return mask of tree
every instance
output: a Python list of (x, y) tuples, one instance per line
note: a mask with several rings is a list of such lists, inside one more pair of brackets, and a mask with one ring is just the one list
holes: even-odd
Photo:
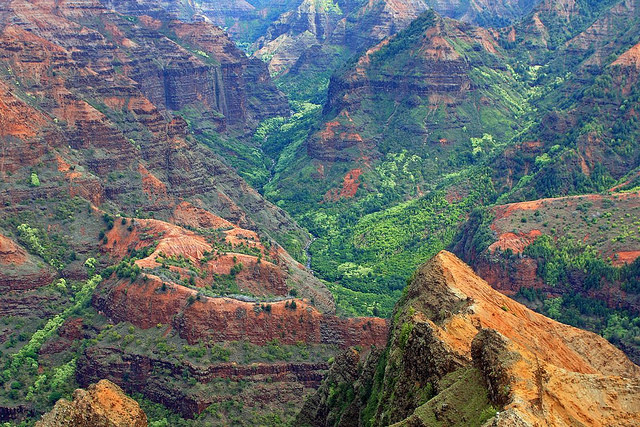
[(39, 187), (41, 184), (38, 176), (37, 173), (33, 172), (32, 172), (30, 177), (30, 181), (29, 185), (32, 187)]

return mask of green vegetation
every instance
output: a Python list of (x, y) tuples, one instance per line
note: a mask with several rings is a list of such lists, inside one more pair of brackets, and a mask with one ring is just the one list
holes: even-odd
[[(438, 389), (440, 393), (416, 409), (414, 417), (418, 418), (424, 425), (435, 426), (455, 425), (474, 426), (480, 426), (496, 415), (497, 409), (491, 405), (481, 372), (475, 368), (464, 368), (446, 375), (440, 382)], [(446, 408), (446, 415), (443, 415), (440, 408)]]
[(336, 14), (338, 15), (342, 15), (342, 12), (338, 4), (331, 0), (311, 0), (317, 11), (318, 11)]
[(2, 354), (6, 361), (0, 376), (0, 401), (13, 403), (21, 401), (29, 401), (39, 410), (44, 410), (50, 407), (62, 396), (69, 397), (75, 387), (75, 374), (76, 360), (84, 345), (78, 342), (58, 356), (61, 358), (53, 363), (46, 358), (40, 357), (39, 351), (45, 343), (57, 337), (56, 333), (66, 320), (79, 315), (91, 317), (89, 303), (95, 289), (102, 279), (98, 274), (81, 284), (67, 283), (63, 278), (38, 292), (52, 296), (60, 295), (61, 304), (57, 307), (62, 311), (43, 323), (38, 319), (30, 319), (32, 326), (41, 325), (30, 333), (23, 323), (25, 319), (3, 319), (5, 324), (13, 325), (18, 339), (16, 343), (13, 336), (5, 343)]
[(619, 287), (632, 295), (640, 293), (640, 259), (620, 267), (615, 267), (603, 259), (595, 249), (575, 240), (563, 237), (556, 240), (545, 234), (525, 249), (525, 253), (536, 260), (538, 265), (538, 274), (546, 284), (555, 287), (563, 296), (549, 299), (542, 293), (529, 289), (521, 289), (519, 294), (529, 302), (542, 302), (542, 312), (552, 318), (571, 325), (599, 333), (614, 344), (620, 347), (633, 357), (640, 356), (640, 316), (623, 308), (610, 308), (602, 301), (589, 295), (605, 287)]
[(31, 252), (41, 257), (54, 268), (61, 269), (64, 267), (68, 252), (68, 247), (65, 245), (61, 247), (56, 245), (52, 238), (41, 230), (22, 223), (17, 228), (20, 242), (24, 244)]
[[(640, 137), (637, 121), (622, 114), (639, 100), (635, 85), (623, 94), (610, 68), (596, 76), (576, 68), (579, 54), (560, 66), (558, 53), (535, 48), (527, 41), (518, 39), (515, 43), (500, 40), (497, 56), (478, 39), (448, 36), (452, 23), (441, 23), (444, 38), (469, 67), (464, 76), (475, 88), (455, 103), (437, 103), (419, 94), (401, 97), (392, 91), (373, 91), (349, 102), (348, 115), (326, 109), (322, 114), (301, 114), (265, 123), (256, 134), (271, 158), (277, 158), (274, 177), (264, 188), (264, 195), (288, 211), (317, 238), (309, 249), (312, 270), (327, 282), (343, 314), (389, 314), (405, 282), (415, 268), (439, 250), (451, 246), (462, 223), (468, 218), (483, 223), (471, 242), (479, 254), (493, 239), (488, 212), (473, 209), (478, 206), (515, 201), (570, 194), (605, 191), (616, 183), (615, 168), (628, 168), (632, 161), (614, 167), (595, 161), (587, 174), (579, 167), (587, 137), (603, 142), (604, 157), (611, 155), (637, 159), (638, 151), (632, 142)], [(370, 62), (364, 69), (367, 80), (381, 84), (408, 78), (419, 83), (430, 59), (416, 54), (429, 42), (423, 34), (438, 21), (432, 12), (424, 14), (369, 58)], [(348, 160), (322, 161), (309, 156), (307, 144), (328, 121), (337, 121), (343, 130), (355, 129), (368, 146), (343, 150), (340, 155)], [(562, 281), (563, 257), (576, 271), (585, 268), (611, 275), (604, 259), (595, 262), (601, 243), (594, 241), (590, 248), (573, 248), (558, 259), (551, 259), (540, 269), (549, 282)], [(568, 29), (546, 16), (552, 42), (557, 47), (590, 24), (610, 3), (583, 2), (580, 15), (572, 16)], [(306, 83), (284, 75), (280, 80), (281, 88), (301, 102), (322, 99), (327, 89), (317, 80), (314, 93)], [(356, 166), (363, 170), (354, 199), (335, 200), (326, 196), (331, 190), (339, 190), (344, 176)], [(350, 79), (357, 56), (337, 68), (334, 79)], [(627, 222), (615, 237), (629, 242), (639, 237), (633, 225)], [(530, 152), (514, 146), (524, 141), (545, 141)], [(572, 122), (575, 116), (578, 124), (561, 131), (548, 126), (552, 123)], [(597, 228), (614, 226), (589, 217), (588, 221), (597, 222), (595, 236), (610, 235)], [(621, 38), (618, 54), (633, 43), (632, 37)], [(519, 216), (521, 224), (553, 223)], [(636, 289), (632, 278), (621, 285), (626, 289)], [(341, 99), (341, 92), (332, 94), (332, 101)], [(530, 49), (537, 58), (533, 61), (526, 55)], [(512, 183), (504, 181), (506, 170)], [(594, 53), (586, 51), (582, 60)], [(631, 27), (621, 24), (620, 31)], [(545, 251), (540, 258), (552, 255)]]
[[(586, 51), (564, 45), (615, 1), (577, 0), (579, 15), (561, 18), (548, 12), (540, 13), (546, 34), (531, 34), (529, 21), (517, 26), (515, 42), (499, 34), (497, 43), (427, 12), (367, 59), (371, 61), (353, 76), (357, 55), (345, 46), (324, 46), (318, 54), (327, 60), (278, 76), (278, 87), (289, 95), (292, 115), (264, 120), (249, 139), (243, 126), (222, 132), (222, 117), (205, 105), (192, 104), (177, 113), (188, 123), (188, 141), (201, 143), (271, 201), (286, 210), (317, 239), (306, 249), (307, 236), (295, 231), (271, 236), (302, 262), (311, 254), (311, 267), (333, 293), (341, 314), (388, 316), (415, 268), (440, 250), (452, 247), (472, 223), (478, 228), (466, 250), (480, 256), (493, 241), (492, 214), (479, 206), (565, 195), (604, 192), (619, 183), (622, 191), (638, 190), (640, 87), (610, 63), (637, 39), (637, 15), (612, 19), (608, 43), (593, 43)], [(29, 401), (39, 413), (73, 390), (75, 369), (86, 346), (116, 349), (181, 365), (186, 361), (203, 368), (213, 363), (322, 362), (337, 349), (324, 346), (284, 345), (276, 339), (261, 347), (245, 342), (202, 342), (189, 344), (164, 325), (143, 331), (125, 323), (105, 327), (106, 320), (86, 305), (102, 276), (129, 286), (143, 285), (138, 260), (151, 254), (160, 235), (143, 229), (139, 239), (150, 243), (145, 249), (131, 251), (115, 264), (98, 249), (116, 234), (108, 231), (127, 220), (114, 215), (120, 205), (133, 216), (167, 218), (167, 211), (140, 212), (147, 196), (127, 184), (139, 172), (118, 169), (105, 174), (107, 189), (127, 188), (103, 204), (101, 214), (82, 198), (28, 199), (4, 204), (13, 213), (0, 221), (2, 233), (16, 239), (33, 255), (38, 269), (50, 265), (64, 277), (33, 293), (42, 301), (43, 318), (3, 318), (7, 339), (0, 345), (5, 362), (0, 379), (0, 398), (5, 405)], [(514, 215), (513, 231), (534, 226), (544, 234), (520, 256), (535, 259), (541, 281), (562, 296), (551, 298), (534, 289), (522, 289), (519, 295), (546, 315), (599, 333), (635, 357), (640, 357), (640, 320), (631, 307), (609, 308), (602, 300), (601, 290), (625, 291), (630, 300), (640, 294), (640, 261), (616, 268), (601, 255), (640, 241), (636, 211), (621, 209), (615, 202), (595, 207), (581, 202), (567, 218), (539, 212)], [(293, 408), (253, 408), (255, 386), (242, 381), (215, 380), (204, 385), (187, 368), (180, 374), (157, 372), (175, 390), (224, 396), (194, 421), (187, 421), (141, 398), (153, 425), (228, 424), (279, 425), (291, 419)], [(244, 264), (236, 262), (228, 275), (208, 274), (204, 264), (230, 251), (270, 259), (250, 244), (228, 245), (223, 230), (198, 230), (215, 248), (201, 260), (160, 254), (153, 275), (198, 290), (188, 303), (210, 296), (240, 293), (236, 278), (243, 274)], [(434, 413), (445, 405), (461, 412), (446, 415), (478, 426), (495, 414), (474, 369), (452, 372), (442, 383), (417, 385), (410, 396), (421, 405), (415, 417), (437, 425)], [(86, 100), (121, 129), (136, 153), (155, 140), (133, 111), (112, 109), (99, 99)], [(53, 168), (40, 164), (17, 172), (16, 186), (36, 193), (69, 183)], [(58, 355), (43, 357), (38, 351), (59, 338), (56, 333), (71, 316), (81, 317), (87, 333)], [(376, 373), (363, 419), (369, 423), (395, 380), (384, 376), (385, 363), (398, 355), (384, 355)], [(331, 151), (317, 135), (330, 122), (355, 145)], [(332, 384), (328, 400), (342, 412), (355, 397), (349, 385)], [(246, 46), (265, 30), (257, 17), (234, 25)], [(219, 65), (212, 54), (179, 40), (167, 25), (160, 30), (206, 64)], [(252, 4), (272, 17), (295, 3), (255, 0)], [(356, 168), (360, 170), (352, 198), (339, 197), (345, 177)], [(335, 0), (313, 0), (315, 8), (337, 15), (346, 14)], [(397, 337), (401, 348), (409, 344), (413, 326), (402, 318)], [(438, 23), (443, 29), (437, 46), (431, 46), (425, 33)], [(443, 89), (434, 89), (436, 75), (426, 73), (442, 65)], [(271, 315), (272, 305), (264, 299), (253, 306), (265, 316)], [(575, 238), (578, 225), (589, 230), (589, 241)], [(16, 95), (35, 106), (36, 99), (16, 87)], [(89, 165), (105, 153), (93, 149), (86, 159)], [(350, 87), (368, 79), (372, 86), (361, 92)], [(517, 256), (505, 251), (500, 261), (515, 262)], [(294, 301), (285, 303), (288, 311), (301, 310)], [(68, 277), (92, 277), (82, 284)], [(122, 22), (137, 23), (137, 18), (123, 17)], [(114, 65), (116, 74), (123, 74), (123, 65)], [(157, 292), (172, 292), (165, 284)], [(354, 26), (348, 15), (344, 25)]]
[(39, 187), (41, 184), (38, 176), (37, 173), (33, 172), (32, 172), (30, 176), (30, 178), (29, 185), (32, 187)]

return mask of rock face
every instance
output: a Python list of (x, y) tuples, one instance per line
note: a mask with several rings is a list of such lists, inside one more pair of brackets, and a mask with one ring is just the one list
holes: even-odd
[(49, 284), (55, 276), (55, 273), (51, 267), (39, 264), (34, 256), (29, 253), (15, 241), (1, 234), (0, 235), (0, 291), (7, 292), (12, 290), (17, 291), (23, 291), (40, 287)]
[(59, 427), (66, 426), (89, 427), (146, 427), (148, 423), (146, 415), (135, 401), (124, 394), (118, 386), (107, 380), (102, 380), (95, 384), (90, 385), (86, 390), (80, 388), (74, 392), (73, 401), (70, 402), (64, 399), (57, 402), (52, 411), (44, 415), (42, 419), (35, 424), (39, 427)]
[[(11, 77), (3, 76), (0, 85), (2, 100), (2, 142), (6, 145), (0, 166), (2, 177), (13, 174), (0, 188), (0, 196), (15, 206), (34, 197), (50, 199), (62, 189), (71, 197), (80, 196), (97, 205), (108, 202), (127, 212), (146, 211), (167, 219), (183, 199), (198, 196), (193, 202), (201, 208), (210, 210), (241, 226), (263, 231), (275, 238), (290, 232), (304, 240), (306, 236), (283, 211), (268, 203), (233, 171), (190, 136), (187, 121), (172, 115), (175, 109), (196, 109), (223, 128), (229, 126), (242, 128), (271, 115), (286, 114), (286, 102), (270, 81), (265, 67), (245, 57), (219, 29), (209, 24), (168, 23), (167, 28), (176, 42), (158, 31), (162, 22), (142, 17), (135, 23), (103, 8), (96, 2), (74, 3), (54, 8), (54, 2), (13, 1), (3, 4), (3, 23), (0, 47), (0, 62), (12, 72)], [(29, 167), (40, 164), (38, 173), (51, 176), (36, 188), (16, 184), (29, 182)]]
[(265, 34), (253, 45), (257, 49), (255, 56), (267, 59), (272, 73), (286, 72), (294, 66), (305, 67), (297, 61), (308, 62), (307, 53), (319, 45), (328, 48), (332, 46), (348, 47), (353, 53), (368, 48), (405, 28), (422, 13), (429, 9), (433, 9), (441, 15), (477, 24), (504, 25), (529, 12), (537, 0), (505, 1), (476, 1), (466, 2), (455, 0), (382, 0), (363, 2), (350, 0), (323, 2), (304, 0), (295, 10), (287, 11), (267, 29)]
[[(321, 345), (325, 348), (380, 344), (386, 340), (387, 326), (383, 319), (344, 319), (334, 316), (335, 304), (329, 290), (277, 243), (286, 237), (303, 247), (310, 238), (285, 212), (267, 201), (190, 132), (189, 120), (206, 122), (212, 137), (250, 133), (260, 119), (289, 114), (286, 100), (274, 86), (263, 63), (247, 57), (235, 47), (222, 30), (206, 22), (162, 21), (150, 16), (124, 16), (90, 0), (68, 2), (15, 0), (0, 4), (0, 80), (0, 222), (0, 315), (16, 317), (16, 322), (0, 327), (0, 343), (17, 340), (66, 310), (79, 281), (87, 278), (86, 260), (93, 257), (98, 272), (113, 264), (121, 266), (105, 278), (92, 304), (116, 322), (132, 322), (133, 334), (162, 322), (175, 328), (177, 342), (212, 345), (234, 340), (263, 345), (281, 338), (290, 346)], [(234, 374), (235, 367), (219, 366), (197, 378), (213, 384), (213, 394), (182, 403), (173, 390), (159, 386), (146, 394), (152, 400), (172, 404), (188, 418), (215, 402), (213, 397), (235, 400), (224, 378), (232, 376), (234, 385), (249, 377), (258, 385), (242, 397), (259, 403), (256, 414), (267, 412), (262, 405), (266, 400), (270, 411), (293, 411), (282, 402), (297, 404), (318, 384), (332, 351), (327, 350), (305, 364), (268, 364), (253, 372), (247, 365)], [(75, 358), (79, 342), (97, 334), (104, 326), (102, 316), (82, 334), (63, 328), (39, 348), (40, 368), (56, 369), (61, 354)], [(117, 371), (108, 359), (92, 359), (90, 350), (79, 381), (84, 387)], [(3, 421), (37, 415), (48, 403), (44, 399), (41, 406), (13, 404), (0, 408)], [(145, 384), (163, 383), (162, 373), (140, 369), (142, 377), (134, 391), (145, 392)], [(253, 300), (273, 300), (272, 311), (259, 313)], [(286, 390), (274, 392), (271, 377), (287, 377)], [(55, 414), (73, 416), (74, 403), (61, 403)], [(103, 425), (98, 414), (71, 424)], [(185, 396), (196, 393), (198, 386), (181, 378)], [(79, 405), (93, 404), (91, 391), (78, 394)], [(237, 293), (236, 298), (208, 298), (198, 292), (214, 295)], [(123, 274), (142, 269), (133, 285)], [(127, 375), (112, 378), (124, 387), (131, 372), (121, 368)], [(22, 222), (33, 231), (32, 236), (20, 234)], [(152, 364), (150, 352), (135, 360)], [(104, 425), (137, 425), (126, 417), (121, 423)], [(20, 336), (23, 324), (36, 325)], [(129, 364), (131, 353), (119, 355)], [(172, 367), (182, 372), (181, 364)]]
[[(367, 169), (369, 165), (390, 152), (408, 151), (422, 157), (428, 157), (425, 152), (441, 155), (449, 150), (466, 143), (467, 139), (461, 136), (482, 122), (476, 115), (488, 114), (513, 117), (517, 112), (498, 97), (494, 103), (487, 102), (493, 90), (504, 85), (504, 89), (513, 83), (507, 75), (505, 80), (492, 86), (477, 77), (476, 68), (481, 64), (492, 64), (498, 69), (502, 69), (499, 44), (491, 32), (442, 18), (431, 12), (425, 12), (404, 31), (370, 48), (345, 70), (340, 71), (331, 76), (327, 102), (324, 107), (326, 120), (319, 131), (311, 135), (307, 143), (307, 151), (310, 157), (328, 169), (336, 162), (346, 162), (349, 166)], [(482, 131), (489, 133), (502, 132), (484, 125)]]
[(120, 281), (94, 297), (94, 306), (116, 321), (127, 321), (143, 329), (154, 327), (158, 324), (169, 324), (190, 343), (236, 341), (246, 340), (257, 345), (264, 345), (276, 338), (285, 344), (295, 344), (299, 341), (308, 343), (329, 344), (345, 348), (357, 345), (368, 347), (372, 345), (380, 346), (385, 342), (387, 334), (386, 320), (375, 318), (355, 318), (345, 319), (321, 313), (306, 301), (296, 299), (296, 305), (290, 309), (291, 299), (267, 303), (247, 302), (232, 298), (221, 298), (197, 297), (197, 291), (163, 281), (149, 274), (145, 279), (132, 284), (127, 281)]
[[(186, 418), (192, 418), (203, 411), (212, 404), (227, 400), (246, 402), (257, 408), (266, 404), (279, 406), (285, 402), (300, 407), (303, 399), (319, 385), (327, 368), (327, 363), (254, 363), (250, 365), (239, 365), (235, 363), (221, 363), (204, 366), (194, 366), (188, 362), (176, 363), (157, 357), (142, 356), (128, 353), (116, 348), (93, 348), (88, 350), (79, 361), (77, 378), (81, 385), (90, 382), (95, 378), (103, 377), (120, 384), (125, 389), (133, 393), (142, 393), (146, 397), (164, 405)], [(230, 388), (226, 392), (215, 386), (222, 381), (235, 383), (249, 383), (250, 388), (239, 393)], [(204, 392), (181, 382), (186, 375), (197, 382)], [(172, 386), (171, 382), (178, 382), (178, 386)], [(156, 372), (163, 372), (162, 377)]]
[[(623, 426), (637, 424), (640, 419), (640, 401), (636, 398), (640, 388), (640, 369), (621, 352), (597, 335), (561, 324), (536, 313), (494, 290), (453, 254), (441, 252), (416, 272), (404, 296), (396, 308), (389, 344), (375, 370), (360, 368), (367, 376), (359, 376), (354, 384), (372, 384), (364, 399), (352, 399), (356, 392), (346, 393), (352, 400), (313, 398), (324, 402), (319, 406), (306, 405), (299, 417), (300, 424), (329, 425), (325, 416), (318, 417), (318, 413), (338, 414), (339, 425), (373, 424), (378, 425), (431, 425), (438, 422), (450, 425), (481, 425), (492, 419), (491, 424), (500, 426), (549, 424), (554, 425), (569, 425), (573, 423)], [(352, 387), (348, 384), (334, 384), (334, 389)], [(339, 415), (345, 405), (350, 408), (341, 419)]]
[[(147, 274), (133, 283), (123, 280), (101, 288), (94, 296), (93, 306), (115, 322), (127, 322), (141, 329), (151, 329), (162, 325), (166, 330), (165, 335), (172, 332), (192, 345), (214, 346), (218, 343), (241, 343), (261, 346), (274, 345), (319, 346), (341, 349), (356, 345), (366, 350), (373, 346), (382, 347), (386, 341), (388, 329), (386, 320), (374, 318), (345, 319), (320, 312), (307, 301), (290, 299), (264, 303), (248, 302), (233, 298), (212, 298), (199, 295), (197, 291), (178, 285), (164, 282), (157, 277)], [(78, 362), (77, 379), (80, 384), (88, 384), (99, 378), (107, 378), (131, 392), (141, 393), (149, 399), (163, 404), (187, 418), (192, 418), (212, 405), (228, 400), (247, 403), (247, 408), (263, 411), (266, 405), (281, 413), (285, 402), (293, 407), (302, 407), (303, 399), (317, 388), (327, 369), (327, 364), (322, 361), (243, 363), (222, 363), (199, 364), (111, 347), (96, 346), (86, 350)], [(247, 389), (242, 388), (247, 382), (252, 385)], [(226, 381), (227, 387), (219, 386), (222, 381)], [(242, 391), (234, 391), (233, 387), (241, 387)]]
[[(153, 219), (118, 220), (105, 235), (106, 243), (101, 248), (116, 262), (128, 254), (145, 253), (134, 262), (140, 272), (133, 281), (129, 276), (120, 278), (118, 270), (99, 287), (93, 297), (92, 306), (116, 324), (126, 322), (145, 331), (163, 326), (166, 330), (162, 336), (170, 334), (193, 346), (215, 347), (227, 343), (242, 343), (261, 347), (286, 345), (343, 349), (353, 345), (365, 349), (384, 346), (389, 328), (386, 320), (377, 318), (341, 318), (332, 314), (335, 310), (333, 299), (314, 285), (314, 279), (280, 247), (274, 245), (268, 251), (256, 233), (236, 226), (222, 218), (184, 202), (175, 209), (172, 220), (191, 229)], [(282, 401), (299, 408), (304, 398), (318, 386), (327, 368), (326, 359), (297, 362), (231, 363), (190, 364), (174, 358), (162, 358), (145, 351), (115, 348), (102, 344), (87, 349), (78, 362), (77, 379), (81, 385), (89, 384), (101, 378), (107, 378), (131, 392), (139, 393), (180, 413), (183, 417), (192, 418), (212, 405), (228, 400), (247, 403), (247, 407), (263, 412), (266, 405), (278, 412), (283, 412)], [(229, 292), (215, 287), (222, 276), (234, 282), (242, 295), (220, 296)], [(218, 297), (206, 296), (212, 293), (211, 289), (218, 291)], [(203, 230), (219, 230), (213, 236)], [(255, 385), (244, 391), (245, 382)], [(243, 392), (233, 392), (233, 387), (243, 388)], [(299, 298), (291, 297), (294, 288)], [(225, 380), (228, 387), (219, 386)]]

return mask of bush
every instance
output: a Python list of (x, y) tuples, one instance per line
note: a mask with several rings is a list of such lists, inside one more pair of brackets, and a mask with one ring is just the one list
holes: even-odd
[(38, 175), (34, 172), (32, 173), (31, 174), (29, 184), (32, 187), (39, 187), (41, 184)]

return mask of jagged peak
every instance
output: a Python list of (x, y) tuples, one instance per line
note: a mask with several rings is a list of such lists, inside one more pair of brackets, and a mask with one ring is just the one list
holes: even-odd
[[(376, 370), (363, 368), (355, 383), (354, 394), (362, 393), (349, 408), (349, 416), (368, 416), (373, 425), (433, 425), (434, 420), (445, 420), (448, 425), (532, 426), (537, 425), (636, 425), (640, 419), (640, 368), (601, 337), (560, 323), (536, 313), (494, 290), (467, 265), (450, 252), (441, 251), (416, 272), (397, 307), (388, 345)], [(335, 417), (330, 403), (314, 413), (308, 406), (301, 413), (300, 420), (318, 419), (323, 412)], [(374, 389), (369, 395), (356, 386), (372, 380)], [(488, 425), (479, 413), (499, 409)], [(323, 385), (315, 398), (316, 403), (329, 388)], [(342, 372), (350, 373), (349, 363), (342, 359)], [(329, 381), (344, 381), (332, 371)], [(365, 407), (358, 407), (358, 402), (367, 402)]]
[[(611, 345), (603, 338), (595, 334), (562, 324), (535, 312), (495, 290), (454, 254), (442, 250), (419, 269), (412, 279), (407, 292), (406, 300), (401, 302), (400, 309), (405, 310), (410, 306), (417, 312), (422, 312), (432, 321), (442, 327), (451, 346), (464, 342), (469, 333), (476, 334), (470, 328), (481, 330), (486, 328), (493, 329), (510, 339), (520, 349), (560, 368), (579, 373), (613, 375), (625, 377), (640, 377), (640, 368), (631, 362), (622, 352)], [(470, 350), (470, 340), (460, 350), (467, 354)]]

